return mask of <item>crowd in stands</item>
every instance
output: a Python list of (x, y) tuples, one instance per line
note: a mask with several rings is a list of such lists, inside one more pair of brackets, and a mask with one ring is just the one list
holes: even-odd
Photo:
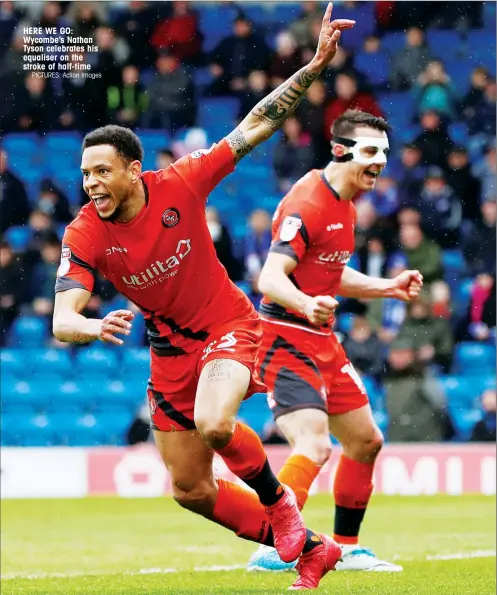
[[(356, 368), (371, 381), (370, 388), (390, 417), (390, 440), (447, 439), (461, 434), (434, 379), (464, 373), (464, 362), (458, 361), (458, 346), (495, 344), (497, 172), (496, 150), (495, 3), (359, 2), (335, 2), (335, 15), (358, 20), (356, 29), (345, 33), (338, 54), (264, 152), (247, 158), (257, 160), (254, 170), (271, 174), (243, 192), (252, 192), (245, 208), (236, 208), (246, 197), (235, 190), (231, 207), (214, 195), (205, 215), (219, 258), (233, 278), (258, 305), (257, 279), (271, 242), (271, 211), (290, 186), (310, 169), (324, 167), (329, 160), (330, 125), (345, 109), (356, 108), (387, 118), (392, 124), (390, 161), (373, 191), (359, 198), (357, 206), (356, 254), (350, 264), (368, 275), (393, 277), (406, 268), (418, 268), (424, 276), (426, 291), (418, 302), (410, 306), (393, 300), (342, 300), (335, 325)], [(45, 169), (34, 182), (17, 154), (10, 154), (8, 138), (43, 139), (56, 132), (78, 135), (108, 122), (165, 134), (169, 142), (154, 145), (152, 167), (164, 168), (189, 150), (207, 146), (229, 130), (230, 120), (203, 110), (206, 103), (233, 101), (233, 125), (267, 94), (313, 57), (323, 11), (322, 3), (311, 1), (299, 3), (91, 2), (59, 2), (29, 3), (4, 1), (0, 3), (0, 122), (3, 138), (0, 159), (0, 193), (1, 345), (16, 348), (13, 328), (19, 314), (50, 319), (62, 230), (87, 199), (81, 190), (69, 191), (60, 172)], [(100, 51), (85, 56), (101, 79), (44, 79), (23, 72), (24, 26), (69, 26), (79, 35), (93, 38)], [(483, 395), (479, 425), (466, 438), (482, 439), (495, 433), (495, 390), (484, 386), (477, 396)], [(117, 295), (102, 278), (87, 309), (96, 314)], [(483, 372), (495, 375), (495, 362)], [(136, 344), (146, 345), (143, 333)], [(480, 407), (473, 399), (468, 408)]]

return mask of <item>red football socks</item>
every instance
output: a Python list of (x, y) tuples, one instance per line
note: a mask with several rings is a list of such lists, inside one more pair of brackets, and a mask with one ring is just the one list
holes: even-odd
[(322, 468), (304, 455), (291, 455), (286, 461), (278, 474), (278, 478), (281, 483), (289, 486), (294, 492), (296, 496), (299, 509), (303, 508), (308, 498), (310, 487)]
[(270, 468), (262, 443), (257, 434), (247, 425), (237, 422), (232, 438), (226, 446), (216, 451), (223, 459), (229, 469), (249, 486), (256, 491), (261, 503), (265, 506), (270, 506), (276, 503), (282, 496), (284, 492), (280, 483)]
[(334, 539), (342, 544), (357, 544), (360, 527), (373, 490), (373, 475), (374, 463), (360, 463), (341, 454), (334, 481), (334, 493), (336, 509), (334, 528)]

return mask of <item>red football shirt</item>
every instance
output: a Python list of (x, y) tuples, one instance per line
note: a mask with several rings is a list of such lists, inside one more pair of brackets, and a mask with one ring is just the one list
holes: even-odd
[(234, 158), (228, 143), (224, 140), (207, 151), (197, 151), (180, 159), (165, 170), (143, 172), (142, 178), (147, 198), (146, 205), (130, 223), (122, 224), (101, 220), (92, 202), (83, 206), (75, 220), (66, 228), (63, 240), (62, 255), (55, 292), (77, 287), (92, 291), (95, 271), (99, 272), (113, 284), (118, 291), (135, 303), (144, 314), (150, 343), (157, 352), (190, 353), (199, 347), (208, 337), (211, 330), (222, 324), (254, 313), (253, 308), (247, 297), (230, 281), (224, 268), (219, 262), (207, 227), (204, 209), (207, 196), (222, 179), (234, 170)]
[[(313, 170), (298, 181), (281, 201), (273, 218), (272, 234), (273, 239), (270, 251), (285, 254), (291, 257), (298, 263), (289, 278), (301, 291), (310, 296), (325, 295), (335, 295), (340, 283), (343, 270), (353, 254), (354, 248), (355, 207), (350, 200), (342, 200), (325, 178), (323, 171)], [(282, 323), (312, 326), (306, 317), (297, 312), (288, 310), (264, 297), (261, 304), (260, 312), (263, 319), (267, 317)]]

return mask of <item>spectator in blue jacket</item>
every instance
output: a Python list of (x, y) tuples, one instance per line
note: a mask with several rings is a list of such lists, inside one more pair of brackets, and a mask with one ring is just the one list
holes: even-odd
[(258, 209), (252, 213), (250, 221), (250, 231), (246, 238), (245, 266), (248, 281), (252, 284), (253, 291), (255, 295), (259, 295), (258, 286), (258, 281), (261, 269), (266, 259), (271, 243), (271, 219), (268, 213), (262, 209)]

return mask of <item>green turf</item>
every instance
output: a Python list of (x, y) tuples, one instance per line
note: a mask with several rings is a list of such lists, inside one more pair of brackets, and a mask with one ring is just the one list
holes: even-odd
[[(249, 574), (241, 570), (206, 572), (195, 572), (196, 567), (244, 564), (254, 547), (213, 524), (178, 508), (171, 499), (129, 499), (96, 498), (81, 500), (2, 501), (1, 522), (2, 537), (1, 544), (2, 595), (148, 595), (281, 594), (292, 581), (293, 574)], [(486, 496), (413, 498), (375, 497), (364, 525), (362, 542), (387, 559), (395, 557), (406, 567), (404, 573), (393, 575), (358, 573), (333, 573), (323, 580), (319, 593), (340, 595), (495, 595), (495, 559), (491, 557), (451, 560), (426, 560), (430, 556), (495, 550), (495, 500)], [(328, 533), (332, 530), (331, 498), (317, 495), (309, 501), (304, 515), (309, 526)], [(125, 573), (154, 569), (174, 568), (180, 571), (173, 574), (153, 574), (131, 575)], [(67, 578), (52, 576), (41, 579), (19, 578), (21, 576), (58, 573), (80, 575)]]

